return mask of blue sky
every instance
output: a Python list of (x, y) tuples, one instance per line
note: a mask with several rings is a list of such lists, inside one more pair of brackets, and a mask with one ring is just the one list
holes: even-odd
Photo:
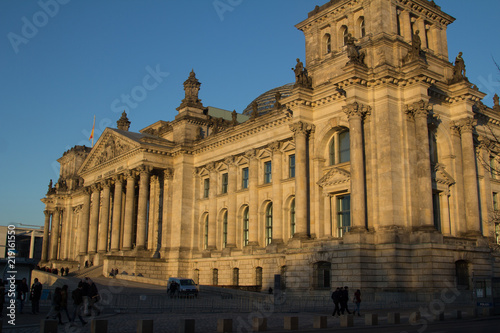
[[(304, 36), (293, 26), (307, 17), (307, 13), (327, 0), (183, 0), (108, 1), (52, 0), (30, 1), (2, 0), (0, 4), (0, 141), (0, 226), (15, 223), (42, 225), (44, 220), (42, 198), (46, 193), (49, 179), (58, 179), (58, 159), (64, 151), (76, 145), (87, 144), (93, 118), (96, 114), (96, 138), (108, 126), (115, 127), (121, 111), (127, 108), (132, 131), (137, 131), (158, 120), (173, 120), (184, 94), (182, 85), (192, 68), (202, 84), (200, 94), (203, 104), (240, 112), (262, 92), (295, 80), (291, 70), (297, 57), (304, 58)], [(436, 0), (443, 10), (457, 19), (448, 29), (448, 45), (451, 62), (461, 50), (465, 59), (468, 79), (489, 95), (483, 101), (491, 107), (493, 93), (500, 93), (500, 74), (493, 63), (492, 56), (500, 63), (498, 15), (500, 8), (500, 1)], [(226, 3), (225, 12), (217, 11), (215, 4)], [(136, 96), (127, 101), (127, 95)]]

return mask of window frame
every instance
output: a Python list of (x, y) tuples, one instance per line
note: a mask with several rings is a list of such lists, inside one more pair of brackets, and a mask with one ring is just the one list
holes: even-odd
[(296, 165), (295, 154), (291, 154), (290, 156), (289, 154), (288, 160), (289, 174), (289, 178), (295, 178)]
[(268, 160), (270, 161), (265, 161), (263, 165), (264, 170), (263, 175), (264, 177), (263, 182), (264, 184), (268, 184), (272, 183), (272, 161)]
[(203, 198), (209, 198), (210, 194), (210, 178), (204, 178), (203, 181)]
[(243, 211), (243, 219), (242, 224), (243, 222), (243, 228), (242, 243), (243, 247), (248, 246), (249, 240), (249, 208), (250, 207), (246, 206)]
[(242, 189), (247, 189), (249, 186), (249, 169), (248, 167), (244, 167), (243, 169), (242, 167), (242, 184), (241, 182)]
[(223, 214), (222, 229), (222, 248), (226, 248), (227, 247), (228, 233), (228, 213), (226, 209)]
[(266, 246), (271, 244), (272, 242), (273, 230), (273, 203), (271, 202), (267, 204), (265, 212), (265, 244)]
[[(343, 237), (345, 233), (349, 232), (351, 225), (351, 217), (350, 193), (344, 193), (335, 197), (336, 213), (336, 217), (337, 235), (339, 238)], [(347, 197), (349, 200), (349, 210), (345, 210), (341, 209), (343, 203), (342, 199), (346, 199)], [(348, 224), (344, 223), (344, 217), (348, 215)]]
[(228, 192), (228, 173), (226, 172), (221, 175), (221, 194), (227, 194)]

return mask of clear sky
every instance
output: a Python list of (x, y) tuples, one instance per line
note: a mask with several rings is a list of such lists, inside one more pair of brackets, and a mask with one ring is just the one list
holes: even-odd
[[(49, 180), (57, 181), (59, 172), (57, 160), (68, 149), (76, 145), (90, 145), (88, 140), (94, 114), (96, 118), (96, 139), (108, 125), (114, 128), (122, 110), (127, 109), (132, 131), (137, 131), (159, 120), (173, 120), (184, 94), (182, 85), (193, 68), (202, 84), (200, 94), (203, 104), (241, 112), (258, 95), (272, 88), (294, 81), (293, 68), (297, 57), (304, 59), (304, 36), (293, 26), (307, 18), (307, 13), (327, 0), (169, 0), (117, 1), (44, 0), (36, 1), (1, 0), (0, 6), (0, 153), (0, 226), (15, 223), (42, 225), (44, 205), (39, 200), (45, 196)], [(488, 94), (483, 103), (491, 106), (493, 93), (500, 93), (500, 73), (493, 62), (493, 56), (500, 64), (499, 24), (500, 0), (436, 0), (443, 10), (457, 19), (447, 30), (450, 61), (462, 50), (466, 64), (469, 80)]]

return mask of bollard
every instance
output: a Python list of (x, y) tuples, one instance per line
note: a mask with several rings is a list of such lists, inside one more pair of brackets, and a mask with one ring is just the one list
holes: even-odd
[(46, 320), (44, 319), (40, 321), (40, 332), (43, 333), (57, 333), (58, 331), (58, 322), (54, 320)]
[(325, 316), (314, 316), (313, 323), (313, 328), (318, 328), (320, 329), (327, 328), (327, 317)]
[(353, 315), (349, 314), (347, 315), (341, 315), (340, 318), (340, 326), (343, 327), (352, 327), (354, 323), (354, 319)]
[(266, 331), (267, 329), (267, 318), (254, 317), (253, 320), (253, 331)]
[(284, 318), (284, 329), (287, 330), (298, 330), (298, 317), (291, 317), (287, 316), (285, 317)]
[(409, 317), (409, 323), (412, 324), (416, 324), (421, 318), (420, 312), (418, 311), (414, 312), (412, 312)]
[(138, 320), (137, 323), (137, 333), (153, 333), (153, 320)]
[(181, 333), (194, 333), (195, 331), (195, 320), (193, 319), (180, 319), (179, 324), (179, 328), (178, 332)]
[(232, 323), (233, 325), (232, 319), (218, 319), (217, 324), (217, 332), (224, 333), (228, 332), (232, 332)]
[(434, 316), (434, 321), (444, 321), (444, 312), (442, 312), (438, 313), (438, 314)]
[(378, 315), (376, 314), (365, 314), (365, 325), (369, 326), (373, 326), (378, 325)]
[(91, 321), (91, 333), (107, 333), (108, 320), (98, 320), (94, 319), (92, 320)]
[(388, 316), (387, 320), (389, 324), (400, 324), (400, 313), (398, 313), (391, 312), (387, 314), (389, 315)]

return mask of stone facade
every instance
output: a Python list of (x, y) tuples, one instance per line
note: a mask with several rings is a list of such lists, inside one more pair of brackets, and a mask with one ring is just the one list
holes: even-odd
[(156, 279), (178, 276), (191, 277), (203, 285), (261, 285), (264, 290), (274, 285), (274, 274), (281, 274), (282, 286), (293, 292), (326, 293), (333, 287), (345, 285), (379, 295), (400, 293), (402, 299), (424, 298), (451, 285), (464, 289), (470, 288), (472, 277), (500, 277), (496, 213), (500, 181), (496, 173), (500, 116), (497, 109), (487, 107), (480, 101), (486, 96), (467, 80), (461, 54), (452, 65), (448, 60), (446, 26), (455, 20), (430, 0), (336, 0), (316, 8), (296, 27), (305, 34), (307, 71), (298, 58), (293, 88), (288, 84), (282, 94), (274, 90), (276, 100), (272, 107), (266, 95), (266, 108), (259, 108), (259, 98), (249, 105), (245, 115), (204, 106), (198, 96), (201, 85), (193, 71), (184, 84), (185, 96), (173, 121), (158, 121), (137, 133), (127, 131), (130, 123), (124, 113), (116, 129), (107, 128), (92, 149), (76, 146), (61, 157), (61, 176), (55, 188), (50, 185), (46, 198), (43, 260), (53, 264), (92, 261), (106, 272), (114, 268)]

